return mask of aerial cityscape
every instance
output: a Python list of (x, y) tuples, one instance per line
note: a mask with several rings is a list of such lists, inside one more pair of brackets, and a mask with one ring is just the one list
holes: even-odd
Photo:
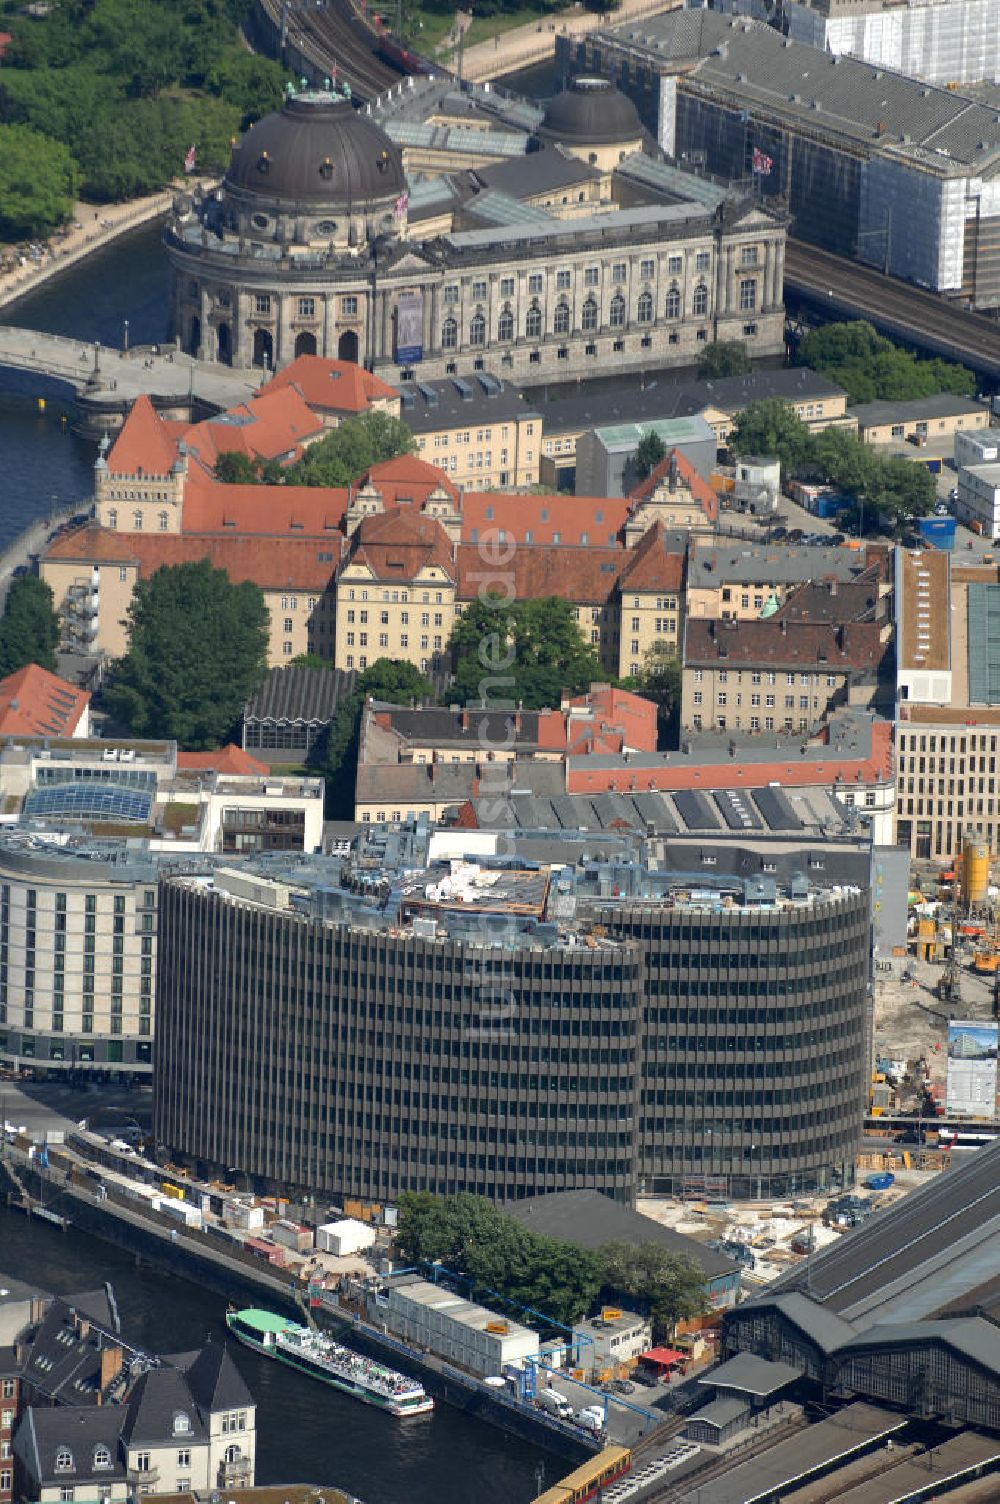
[(1000, 12), (999, 0), (715, 0), (707, 7), (664, 0), (395, 0), (0, 0), (0, 1504), (919, 1504), (997, 1504), (1000, 1482)]

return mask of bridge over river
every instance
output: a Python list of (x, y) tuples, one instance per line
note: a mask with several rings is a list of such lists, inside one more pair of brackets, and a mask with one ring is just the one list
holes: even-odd
[(0, 325), (0, 366), (35, 376), (39, 396), (54, 389), (74, 398), (76, 428), (98, 436), (119, 427), (129, 407), (140, 394), (147, 394), (163, 416), (195, 419), (233, 406), (249, 398), (261, 383), (261, 375), (194, 359), (170, 346), (139, 347), (125, 350), (13, 326)]

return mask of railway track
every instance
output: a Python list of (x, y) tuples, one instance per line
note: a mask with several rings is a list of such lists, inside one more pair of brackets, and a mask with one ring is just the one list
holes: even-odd
[(1000, 381), (1000, 323), (943, 301), (939, 296), (818, 248), (790, 239), (787, 243), (785, 270), (786, 306), (794, 308), (795, 292), (840, 314), (861, 315), (883, 331), (939, 355), (962, 362), (989, 378)]
[(285, 15), (288, 39), (325, 74), (336, 77), (338, 83), (349, 82), (353, 93), (363, 100), (372, 99), (400, 81), (401, 71), (377, 54), (377, 36), (364, 23), (347, 0), (324, 0), (318, 5), (315, 0), (288, 0)]

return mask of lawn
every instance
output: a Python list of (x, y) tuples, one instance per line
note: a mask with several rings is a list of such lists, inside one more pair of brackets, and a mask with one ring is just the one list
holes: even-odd
[[(406, 0), (403, 20), (405, 36), (424, 56), (446, 60), (455, 50), (457, 43), (454, 33), (456, 11), (440, 12)], [(524, 25), (544, 25), (560, 13), (544, 6), (536, 7), (529, 5), (514, 10), (504, 11), (489, 17), (474, 17), (465, 32), (465, 46), (470, 47)]]

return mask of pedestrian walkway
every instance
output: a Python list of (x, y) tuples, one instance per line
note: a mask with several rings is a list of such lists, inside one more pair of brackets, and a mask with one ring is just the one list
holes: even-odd
[(608, 14), (598, 15), (591, 11), (574, 9), (550, 19), (539, 19), (467, 48), (463, 53), (462, 78), (472, 82), (489, 80), (544, 61), (554, 55), (557, 36), (581, 37), (602, 27), (619, 25), (679, 8), (676, 0), (622, 0), (620, 8)]

